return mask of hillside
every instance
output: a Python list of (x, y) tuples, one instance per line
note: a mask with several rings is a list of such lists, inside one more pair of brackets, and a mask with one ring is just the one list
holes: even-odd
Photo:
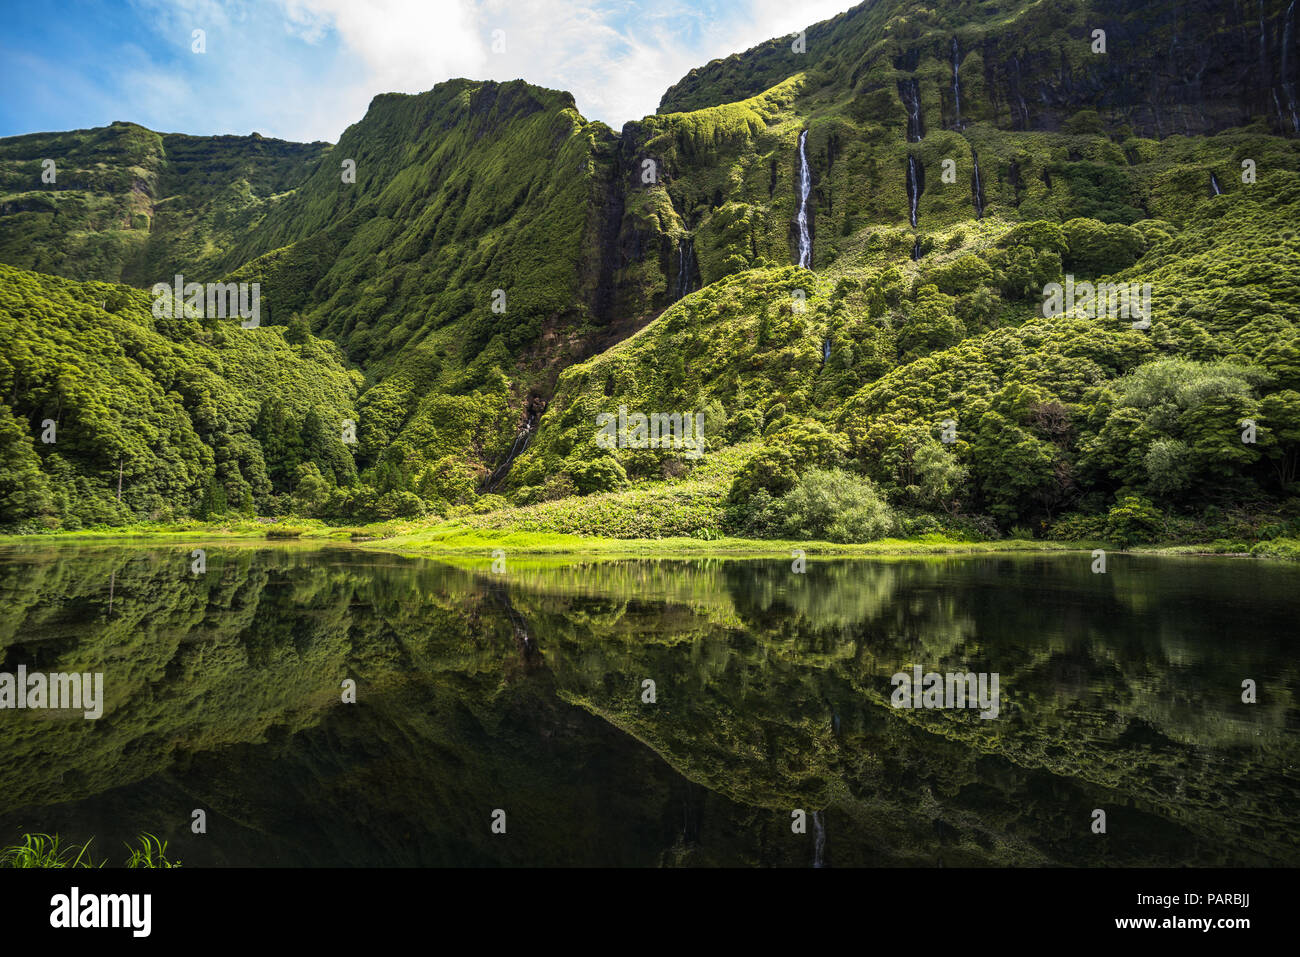
[[(670, 504), (681, 489), (684, 531), (831, 535), (825, 507), (859, 516), (833, 534), (855, 538), (932, 529), (979, 537), (1019, 530), (1062, 537), (1265, 536), (1294, 531), (1300, 434), (1299, 142), (1294, 4), (968, 1), (936, 8), (909, 0), (875, 0), (807, 29), (802, 53), (785, 37), (693, 70), (664, 94), (658, 113), (615, 130), (583, 119), (568, 94), (514, 82), (450, 80), (421, 95), (382, 94), (335, 145), (159, 134), (134, 126), (0, 139), (0, 254), (22, 295), (0, 299), (0, 320), (53, 322), (69, 367), (106, 365), (104, 406), (125, 423), (130, 401), (153, 403), (141, 422), (199, 414), (171, 373), (144, 362), (132, 389), (90, 335), (104, 323), (127, 323), (132, 336), (216, 377), (240, 411), (219, 428), (177, 425), (185, 465), (168, 481), (144, 477), (101, 520), (125, 522), (237, 502), (259, 512), (343, 520), (459, 514), (644, 489)], [(118, 446), (154, 446), (138, 428), (69, 459), (40, 447), (38, 425), (63, 393), (44, 370), (6, 386), (16, 463), (5, 524), (92, 522), (51, 490), (81, 481), (101, 503)], [(68, 284), (51, 276), (147, 288), (173, 275), (261, 284), (264, 329), (158, 328), (143, 291)], [(701, 415), (704, 460), (677, 449), (602, 447), (598, 417), (621, 412)], [(1151, 284), (1147, 327), (1089, 309), (1044, 316), (1044, 288), (1073, 282)], [(342, 419), (356, 419), (357, 444), (307, 455), (283, 448), (310, 407), (331, 436)], [(316, 394), (289, 388), (280, 413), (242, 391), (256, 341), (260, 376), (320, 384)], [(0, 350), (9, 367), (35, 346), (16, 334)], [(75, 305), (98, 297), (124, 303), (118, 312)], [(58, 162), (57, 183), (39, 182), (44, 156)], [(705, 486), (713, 504), (692, 518)]]

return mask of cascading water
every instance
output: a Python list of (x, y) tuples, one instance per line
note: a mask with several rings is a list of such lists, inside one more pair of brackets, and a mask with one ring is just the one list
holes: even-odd
[(1211, 174), (1211, 185), (1214, 196), (1222, 195), (1222, 190), (1218, 180), (1213, 171)]
[(1280, 72), (1282, 88), (1287, 97), (1293, 132), (1300, 132), (1300, 118), (1297, 114), (1295, 86), (1290, 77), (1289, 58), (1294, 45), (1294, 24), (1295, 0), (1291, 1), (1286, 13), (1282, 44), (1282, 55)]
[(811, 269), (812, 247), (807, 212), (811, 186), (811, 174), (806, 154), (806, 139), (808, 131), (804, 130), (800, 135), (799, 142), (800, 170), (800, 200), (797, 218), (799, 233), (799, 266)]
[(511, 448), (505, 459), (489, 477), (484, 487), (486, 492), (493, 492), (507, 475), (515, 460), (526, 450), (537, 427), (540, 416), (545, 407), (545, 403), (538, 400), (530, 400), (525, 420), (513, 443)]
[(692, 289), (692, 274), (694, 263), (693, 238), (685, 237), (678, 242), (679, 266), (677, 281), (676, 299), (683, 299)]
[(920, 142), (924, 134), (923, 133), (919, 99), (919, 87), (915, 78), (898, 82), (900, 96), (907, 110), (907, 141), (912, 142)]
[(911, 255), (912, 260), (915, 261), (920, 260), (922, 253), (921, 241), (919, 237), (915, 240)]
[(910, 217), (911, 227), (916, 228), (918, 220), (918, 207), (920, 191), (919, 168), (914, 156), (908, 155), (907, 191), (909, 199)]
[(972, 182), (972, 187), (974, 203), (978, 219), (982, 218), (985, 207), (982, 184), (982, 179), (977, 155), (972, 151), (974, 167)]
[(824, 868), (825, 831), (820, 811), (813, 811), (813, 817), (815, 833), (814, 844), (814, 857), (813, 868)]
[(822, 358), (823, 365), (828, 362), (831, 355), (831, 343), (829, 337), (824, 341), (823, 350), (823, 360)]
[(959, 131), (962, 127), (960, 107), (959, 51), (958, 44), (955, 36), (952, 41), (953, 93), (954, 91), (955, 113), (955, 126)]

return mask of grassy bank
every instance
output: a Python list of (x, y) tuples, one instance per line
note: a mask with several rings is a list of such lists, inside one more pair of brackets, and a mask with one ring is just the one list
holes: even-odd
[(476, 528), (458, 524), (447, 524), (363, 543), (365, 547), (416, 555), (490, 555), (493, 549), (502, 549), (509, 554), (555, 555), (560, 554), (611, 557), (662, 556), (772, 557), (790, 558), (793, 551), (801, 549), (807, 556), (852, 556), (930, 554), (955, 554), (1024, 551), (1062, 551), (1085, 547), (1077, 544), (1026, 540), (960, 541), (933, 535), (914, 540), (890, 539), (851, 544), (826, 542), (722, 537), (708, 540), (690, 537), (636, 538), (624, 539), (549, 532), (533, 532)]
[(644, 556), (790, 558), (796, 549), (811, 557), (904, 557), (914, 555), (945, 555), (1082, 551), (1105, 547), (1107, 552), (1173, 556), (1247, 557), (1300, 562), (1300, 539), (1281, 538), (1255, 543), (1224, 539), (1201, 543), (1151, 543), (1125, 546), (1097, 541), (1061, 541), (1021, 538), (976, 541), (936, 533), (913, 538), (886, 538), (864, 543), (836, 543), (827, 541), (669, 535), (660, 537), (614, 537), (485, 525), (475, 517), (448, 522), (400, 521), (342, 527), (306, 520), (270, 524), (253, 521), (215, 524), (143, 525), (30, 535), (0, 535), (0, 545), (137, 542), (254, 544), (261, 543), (351, 544), (363, 548), (415, 556), (458, 556), (490, 561), (494, 550), (501, 549), (511, 556), (577, 556), (608, 559)]

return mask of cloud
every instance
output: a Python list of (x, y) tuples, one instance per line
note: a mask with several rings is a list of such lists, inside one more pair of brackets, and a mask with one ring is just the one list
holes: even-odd
[[(10, 53), (6, 78), (15, 89), (0, 113), (7, 132), (100, 125), (127, 119), (161, 131), (205, 134), (258, 132), (291, 140), (337, 140), (346, 127), (362, 118), (373, 96), (389, 92), (419, 93), (452, 78), (518, 80), (572, 93), (582, 115), (615, 126), (654, 112), (664, 91), (692, 68), (801, 28), (851, 6), (851, 0), (812, 0), (796, 6), (787, 0), (125, 0), (122, 6), (81, 21), (35, 22), (17, 42), (1, 44)], [(206, 53), (190, 50), (194, 29), (206, 31)]]
[[(852, 0), (815, 0), (795, 6), (786, 0), (750, 0), (727, 4), (720, 18), (685, 0), (603, 0), (367, 0), (282, 0), (287, 29), (301, 40), (314, 45), (335, 34), (342, 50), (359, 62), (347, 92), (336, 95), (339, 107), (350, 109), (380, 92), (419, 92), (451, 77), (504, 80), (522, 78), (534, 84), (572, 92), (582, 114), (615, 125), (653, 113), (664, 90), (695, 66), (797, 30), (849, 8)], [(338, 129), (360, 117), (354, 114), (336, 118)]]

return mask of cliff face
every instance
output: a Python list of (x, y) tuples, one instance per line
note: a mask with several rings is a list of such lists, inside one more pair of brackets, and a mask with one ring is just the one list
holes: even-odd
[[(936, 6), (909, 0), (869, 0), (840, 16), (808, 28), (803, 54), (792, 51), (792, 37), (776, 39), (694, 70), (664, 93), (660, 114), (689, 111), (753, 96), (796, 73), (807, 72), (868, 102), (886, 86), (883, 75), (892, 67), (920, 76), (929, 104), (955, 122), (958, 96), (954, 92), (954, 65), (960, 76), (961, 114), (1009, 129), (1055, 130), (1079, 110), (1099, 109), (1109, 122), (1146, 136), (1211, 133), (1264, 117), (1273, 132), (1295, 133), (1299, 128), (1296, 90), (1300, 60), (1293, 0), (1192, 0), (1182, 3), (1093, 0), (1050, 4), (1016, 1), (993, 15), (968, 2)], [(1092, 51), (1095, 30), (1105, 30), (1105, 53)]]

